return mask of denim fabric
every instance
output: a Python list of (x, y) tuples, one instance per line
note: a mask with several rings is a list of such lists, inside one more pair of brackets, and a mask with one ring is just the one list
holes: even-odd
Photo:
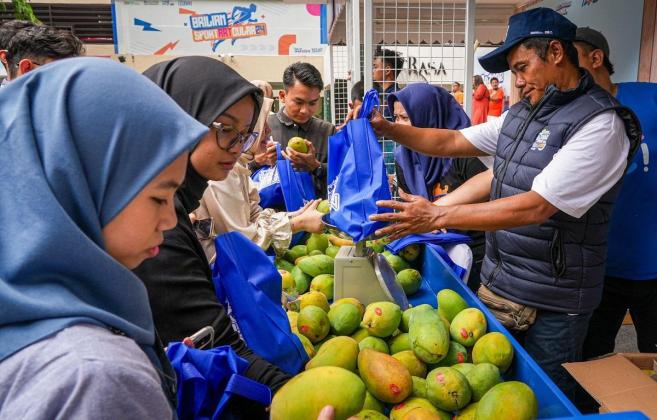
[(561, 363), (581, 361), (583, 344), (587, 331), (591, 314), (570, 314), (539, 310), (534, 324), (528, 331), (515, 335), (525, 349), (545, 372), (571, 401), (576, 401), (577, 383), (563, 367)]

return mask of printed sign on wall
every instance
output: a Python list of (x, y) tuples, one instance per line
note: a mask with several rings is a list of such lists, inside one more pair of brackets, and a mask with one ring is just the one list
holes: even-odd
[(323, 55), (327, 42), (326, 5), (286, 4), (279, 1), (268, 1), (256, 3), (246, 2), (183, 0), (112, 0), (115, 49), (116, 53), (146, 55), (228, 54), (245, 55)]

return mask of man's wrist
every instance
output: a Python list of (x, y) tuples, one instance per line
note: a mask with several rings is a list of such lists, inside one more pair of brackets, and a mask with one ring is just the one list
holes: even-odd
[(322, 172), (322, 165), (320, 161), (315, 160), (311, 167), (311, 171), (312, 173), (316, 173), (317, 171), (318, 175)]

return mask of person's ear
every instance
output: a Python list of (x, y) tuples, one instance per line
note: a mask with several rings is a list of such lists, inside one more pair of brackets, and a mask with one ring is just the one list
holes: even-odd
[(547, 55), (548, 61), (552, 61), (553, 63), (558, 65), (564, 61), (565, 51), (562, 43), (556, 40), (552, 40), (549, 45)]
[(19, 61), (18, 68), (17, 76), (20, 76), (25, 74), (39, 67), (33, 61), (29, 59), (23, 59)]
[(604, 53), (602, 50), (598, 49), (593, 49), (589, 54), (589, 58), (591, 62), (591, 67), (596, 70), (601, 67), (604, 66)]
[(279, 95), (279, 99), (282, 104), (285, 100), (285, 91), (286, 90), (282, 89), (278, 91)]

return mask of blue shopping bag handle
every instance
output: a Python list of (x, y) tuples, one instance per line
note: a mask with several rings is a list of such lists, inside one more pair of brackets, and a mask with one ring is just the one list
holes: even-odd
[(379, 95), (376, 89), (370, 89), (365, 95), (363, 99), (363, 103), (360, 109), (359, 113), (358, 118), (368, 118), (374, 109), (375, 108), (379, 108), (380, 104)]
[(219, 419), (222, 411), (233, 395), (237, 395), (259, 403), (265, 406), (269, 406), (272, 400), (271, 391), (267, 386), (238, 374), (232, 374), (227, 384), (222, 397), (215, 411), (213, 419)]

